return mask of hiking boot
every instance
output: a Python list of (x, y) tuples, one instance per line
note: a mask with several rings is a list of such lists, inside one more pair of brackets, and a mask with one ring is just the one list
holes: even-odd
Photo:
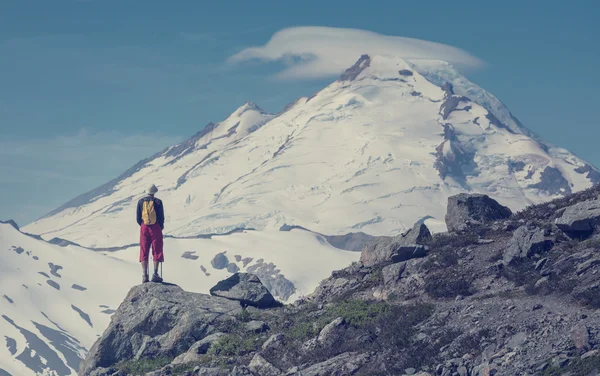
[(163, 282), (163, 279), (156, 273), (154, 273), (151, 280), (153, 282)]
[(146, 283), (149, 282), (149, 278), (148, 274), (144, 274), (142, 279), (142, 283)]

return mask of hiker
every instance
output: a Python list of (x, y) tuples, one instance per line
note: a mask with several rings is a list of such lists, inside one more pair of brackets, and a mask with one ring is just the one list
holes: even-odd
[(140, 226), (140, 260), (143, 271), (143, 276), (142, 283), (149, 282), (148, 267), (149, 251), (151, 245), (154, 264), (154, 271), (151, 282), (162, 282), (163, 280), (158, 273), (159, 264), (164, 261), (163, 248), (163, 236), (162, 231), (164, 228), (164, 213), (162, 201), (154, 196), (158, 191), (157, 187), (153, 184), (147, 190), (147, 196), (139, 200), (137, 207), (137, 222)]

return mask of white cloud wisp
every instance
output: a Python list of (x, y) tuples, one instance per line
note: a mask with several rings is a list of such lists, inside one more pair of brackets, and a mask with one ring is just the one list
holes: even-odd
[(411, 38), (385, 35), (363, 30), (325, 27), (295, 27), (283, 29), (275, 33), (265, 45), (247, 48), (227, 59), (232, 63), (236, 63), (253, 60), (268, 62), (282, 62), (288, 66), (275, 77), (282, 79), (310, 79), (327, 77), (339, 74), (352, 65), (362, 54), (377, 55), (393, 55), (411, 61), (426, 59), (447, 61), (460, 69), (475, 68), (483, 66), (484, 62), (480, 59), (461, 49), (439, 43)]

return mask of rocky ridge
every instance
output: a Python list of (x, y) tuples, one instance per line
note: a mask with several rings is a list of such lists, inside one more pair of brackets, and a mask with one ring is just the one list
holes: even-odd
[[(505, 375), (600, 375), (600, 232), (597, 228), (600, 186), (547, 203), (530, 207), (519, 213), (507, 213), (500, 204), (488, 197), (464, 195), (450, 199), (447, 219), (453, 232), (432, 235), (420, 224), (401, 236), (373, 238), (363, 249), (362, 261), (332, 273), (312, 294), (290, 305), (271, 308), (240, 303), (242, 294), (234, 294), (224, 298), (184, 292), (176, 286), (144, 285), (135, 287), (114, 316), (110, 326), (91, 351), (81, 369), (81, 375), (107, 376), (144, 375), (256, 375), (409, 375), (472, 376)], [(454, 203), (468, 202), (469, 210), (458, 212)], [(242, 276), (237, 279), (257, 284), (256, 277)], [(129, 313), (134, 311), (143, 313), (138, 317)], [(100, 354), (110, 348), (110, 356)]]

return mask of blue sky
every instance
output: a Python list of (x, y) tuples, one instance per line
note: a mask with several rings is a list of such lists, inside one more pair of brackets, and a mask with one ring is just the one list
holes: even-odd
[(567, 148), (594, 164), (600, 166), (599, 131), (596, 109), (600, 96), (600, 79), (597, 17), (600, 11), (597, 1), (505, 1), (501, 2), (463, 1), (311, 1), (234, 1), (220, 2), (186, 1), (56, 0), (52, 1), (0, 0), (0, 209), (0, 219), (13, 218), (24, 225), (72, 198), (111, 179), (141, 159), (200, 130), (206, 123), (223, 119), (248, 99), (275, 113), (297, 97), (314, 93), (335, 78), (326, 72), (308, 77), (276, 78), (285, 66), (279, 61), (231, 63), (228, 59), (251, 46), (263, 46), (279, 30), (303, 26), (320, 26), (366, 30), (386, 35), (416, 38), (456, 47), (481, 60), (466, 64), (463, 71), (470, 79), (499, 97), (526, 126), (549, 141)]

